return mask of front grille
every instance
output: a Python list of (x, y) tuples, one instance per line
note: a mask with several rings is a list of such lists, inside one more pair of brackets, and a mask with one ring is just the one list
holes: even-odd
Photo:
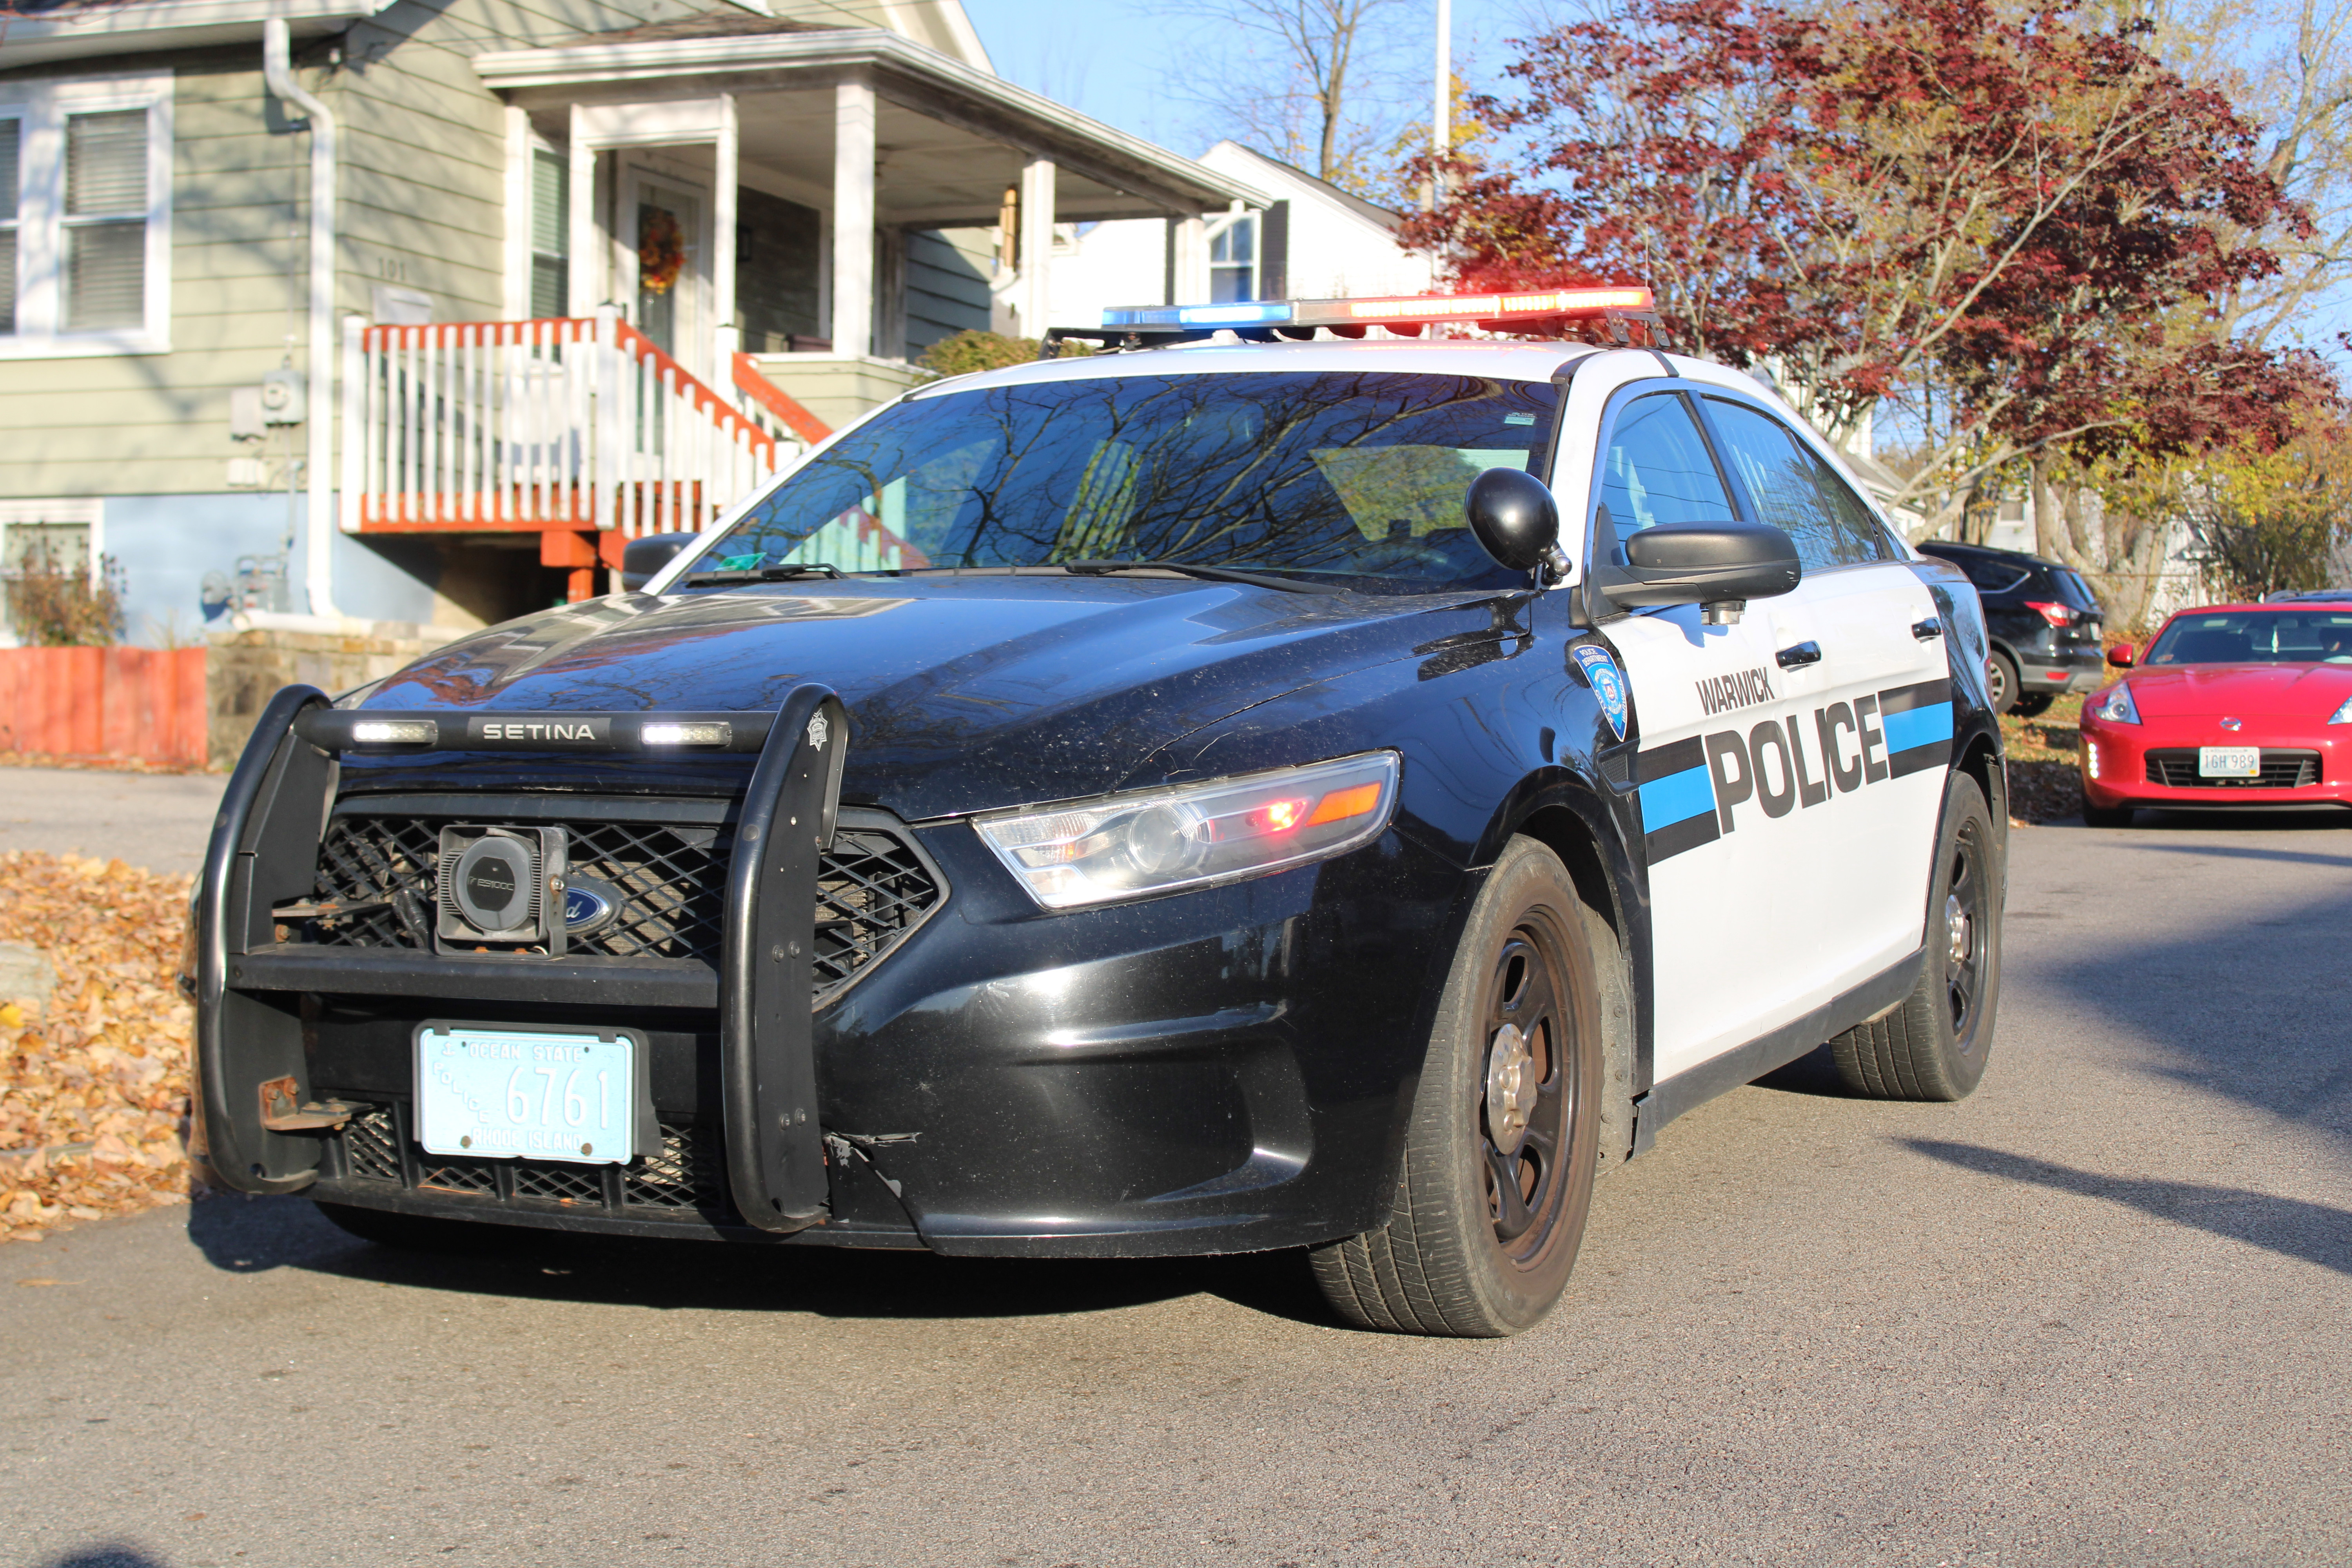
[(2320, 761), (2318, 752), (2307, 750), (2262, 749), (2260, 773), (2257, 778), (2207, 778), (2199, 773), (2200, 752), (2194, 748), (2160, 748), (2146, 752), (2146, 782), (2174, 788), (2266, 789), (2305, 787), (2320, 782)]
[(338, 1134), (345, 1179), (425, 1192), (436, 1196), (461, 1195), (498, 1205), (528, 1207), (547, 1203), (643, 1219), (679, 1218), (731, 1219), (718, 1139), (691, 1124), (663, 1122), (661, 1152), (636, 1158), (619, 1168), (620, 1204), (611, 1203), (604, 1166), (520, 1160), (480, 1160), (425, 1154), (417, 1150), (416, 1179), (412, 1188), (403, 1174), (400, 1154), (408, 1107), (404, 1104), (374, 1106), (356, 1115)]
[[(431, 951), (441, 827), (451, 821), (492, 826), (562, 826), (568, 832), (570, 875), (604, 882), (620, 894), (619, 914), (601, 929), (569, 938), (571, 953), (626, 959), (696, 959), (716, 964), (721, 944), (724, 888), (733, 839), (724, 827), (571, 816), (500, 825), (479, 817), (352, 811), (334, 816), (320, 847), (314, 905), (336, 904), (341, 912), (300, 921), (296, 941), (330, 945)], [(820, 1001), (884, 955), (940, 900), (941, 884), (906, 836), (877, 813), (845, 813), (832, 846), (820, 861), (812, 984)]]

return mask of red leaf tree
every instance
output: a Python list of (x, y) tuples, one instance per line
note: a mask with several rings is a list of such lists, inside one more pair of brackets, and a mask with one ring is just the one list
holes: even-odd
[(1650, 285), (1678, 346), (1771, 374), (1817, 427), (1846, 445), (1885, 432), (1910, 449), (1903, 503), (1919, 508), (1923, 534), (1951, 521), (1987, 477), (2052, 453), (2162, 455), (2199, 450), (2224, 437), (2273, 445), (2333, 383), (2315, 358), (2227, 341), (2212, 326), (2212, 301), (2277, 267), (2266, 240), (2304, 232), (2308, 220), (2260, 164), (2254, 132), (2220, 91), (2188, 81), (2151, 54), (2141, 24), (2107, 25), (2072, 9), (2026, 10), (1972, 0), (1787, 8), (1760, 0), (1622, 0), (1615, 13), (1527, 39), (1510, 70), (1518, 96), (1481, 100), (1474, 110), (1517, 151), (1489, 166), (1450, 169), (1447, 202), (1410, 226), (1406, 243), (1442, 247), (1469, 288), (1612, 281)]

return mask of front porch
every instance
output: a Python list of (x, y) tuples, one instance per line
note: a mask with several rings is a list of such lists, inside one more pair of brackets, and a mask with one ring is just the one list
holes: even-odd
[(509, 321), (352, 326), (345, 346), (342, 529), (361, 534), (541, 535), (539, 564), (566, 572), (569, 597), (586, 597), (628, 537), (706, 525), (818, 438), (922, 379), (908, 361), (924, 344), (969, 327), (1041, 335), (1050, 297), (1055, 225), (1144, 216), (1166, 221), (1165, 265), (1134, 283), (1139, 302), (1206, 290), (1205, 216), (1263, 204), (1230, 177), (1110, 129), (897, 34), (729, 14), (593, 36), (559, 47), (478, 56), (475, 70), (509, 101)]

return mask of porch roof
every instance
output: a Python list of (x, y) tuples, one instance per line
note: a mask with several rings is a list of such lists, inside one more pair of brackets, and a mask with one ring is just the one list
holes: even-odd
[(569, 106), (735, 95), (742, 160), (803, 189), (817, 205), (831, 202), (835, 84), (863, 80), (877, 95), (877, 222), (908, 226), (982, 226), (998, 221), (1003, 193), (1030, 158), (1047, 158), (1059, 169), (1053, 217), (1064, 222), (1200, 214), (1234, 204), (1264, 206), (1265, 195), (1245, 184), (887, 30), (860, 28), (747, 30), (739, 24), (690, 37), (593, 36), (559, 47), (484, 53), (472, 61), (481, 79), (560, 137)]

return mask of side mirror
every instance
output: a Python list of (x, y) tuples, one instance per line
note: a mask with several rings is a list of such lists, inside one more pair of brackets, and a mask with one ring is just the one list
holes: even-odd
[(2106, 664), (2119, 668), (2129, 668), (2136, 663), (2136, 654), (2132, 644), (2122, 643), (2110, 647), (2105, 656)]
[(691, 531), (646, 535), (628, 542), (624, 548), (621, 584), (625, 591), (639, 591), (683, 550), (701, 536)]
[(1465, 503), (1468, 525), (1475, 538), (1491, 557), (1507, 569), (1524, 572), (1549, 565), (1556, 574), (1565, 574), (1567, 563), (1559, 550), (1559, 521), (1557, 505), (1549, 489), (1540, 480), (1521, 470), (1497, 468), (1486, 470), (1470, 484)]
[(1784, 595), (1800, 584), (1802, 568), (1793, 542), (1784, 531), (1767, 525), (1727, 521), (1661, 524), (1635, 532), (1624, 544), (1627, 566), (1594, 564), (1594, 588), (1616, 606), (1635, 607), (1697, 603), (1706, 625), (1728, 625), (1739, 620), (1747, 600)]

